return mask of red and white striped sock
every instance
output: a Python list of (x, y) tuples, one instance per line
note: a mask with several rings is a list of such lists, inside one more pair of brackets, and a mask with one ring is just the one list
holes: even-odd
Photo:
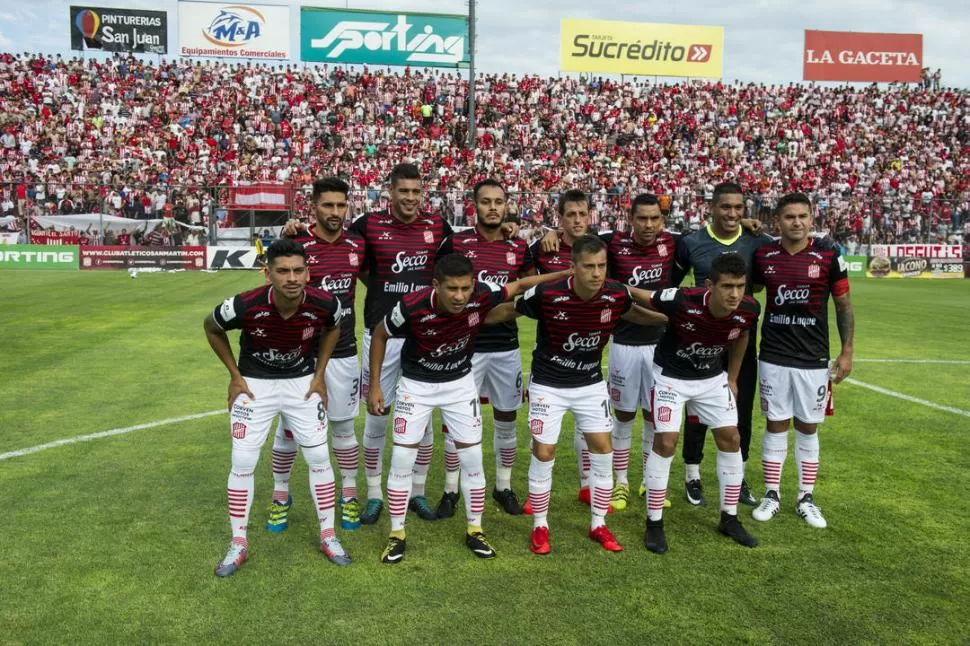
[(433, 429), (429, 420), (425, 434), (419, 445), (416, 460), (413, 468), (412, 489), (411, 496), (425, 496), (425, 485), (433, 455)]
[(717, 470), (720, 490), (720, 509), (728, 514), (737, 515), (737, 509), (743, 478), (743, 461), (740, 450), (732, 452), (724, 452), (719, 450), (717, 454), (716, 466)]
[(309, 474), (309, 483), (320, 526), (321, 536), (326, 529), (333, 532), (336, 489), (334, 474), (330, 462), (328, 448), (326, 444), (310, 448), (303, 448), (304, 456), (308, 464)]
[(231, 526), (233, 541), (240, 544), (246, 544), (248, 525), (248, 520), (253, 498), (254, 484), (254, 472), (243, 473), (232, 470), (229, 475), (227, 487), (228, 511)]
[(613, 475), (612, 471), (613, 461), (613, 456), (612, 452), (601, 454), (589, 453), (590, 465), (591, 513), (591, 523), (590, 528), (594, 529), (605, 524), (605, 518), (609, 508), (611, 493), (613, 486)]
[(517, 440), (516, 421), (494, 420), (493, 443), (496, 461), (496, 471), (495, 488), (501, 491), (511, 488), (511, 476), (516, 457)]
[(654, 521), (661, 520), (666, 496), (673, 456), (667, 457), (652, 452), (645, 468), (645, 481), (647, 489), (647, 518)]
[(583, 433), (576, 431), (574, 434), (574, 449), (577, 459), (579, 473), (580, 489), (589, 488), (589, 476), (590, 466), (589, 453), (585, 438)]
[(272, 459), (274, 486), (273, 500), (282, 503), (286, 503), (289, 497), (289, 482), (298, 447), (293, 437), (292, 431), (285, 429), (281, 420), (277, 427), (272, 450)]
[(346, 500), (358, 498), (357, 487), (357, 477), (359, 466), (360, 452), (354, 429), (354, 419), (330, 421), (333, 451), (341, 477), (341, 499)]
[(533, 455), (531, 459), (528, 475), (529, 485), (529, 497), (533, 510), (533, 527), (548, 527), (547, 517), (550, 504), (554, 459), (547, 462), (540, 461)]
[(802, 433), (796, 429), (795, 438), (795, 455), (798, 468), (800, 488), (799, 498), (804, 493), (813, 493), (819, 467), (819, 442), (817, 433), (809, 434)]
[(391, 520), (391, 531), (403, 531), (408, 504), (412, 490), (413, 469), (417, 457), (418, 449), (394, 445), (392, 449), (392, 454), (387, 483), (388, 509)]
[(458, 454), (461, 474), (460, 478), (466, 513), (467, 525), (481, 528), (485, 502), (486, 482), (484, 472), (482, 447), (480, 443), (473, 446), (458, 449)]
[(612, 468), (615, 474), (616, 482), (620, 484), (628, 484), (628, 477), (629, 461), (632, 443), (632, 433), (633, 421), (623, 422), (618, 419), (614, 418), (613, 423), (612, 439), (613, 447), (613, 461)]
[(779, 433), (765, 432), (762, 444), (762, 456), (763, 474), (766, 490), (778, 492), (780, 488), (781, 475), (784, 463), (787, 457), (788, 445), (788, 430)]
[(642, 455), (642, 482), (646, 490), (647, 484), (646, 477), (648, 461), (652, 451), (655, 432), (653, 425), (649, 420), (647, 415), (645, 414), (642, 439), (641, 443)]
[(365, 469), (365, 474), (368, 491), (367, 495), (368, 499), (383, 499), (381, 478), (383, 456), (386, 434), (387, 416), (375, 416), (368, 413), (365, 416), (365, 424), (363, 438)]

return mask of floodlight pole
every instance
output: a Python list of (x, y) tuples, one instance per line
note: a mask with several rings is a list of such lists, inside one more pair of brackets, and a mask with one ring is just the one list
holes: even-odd
[(467, 145), (469, 149), (474, 149), (476, 144), (476, 106), (475, 73), (476, 40), (475, 33), (475, 9), (477, 0), (469, 0), (469, 50), (470, 54), (469, 69), (468, 100), (468, 138)]

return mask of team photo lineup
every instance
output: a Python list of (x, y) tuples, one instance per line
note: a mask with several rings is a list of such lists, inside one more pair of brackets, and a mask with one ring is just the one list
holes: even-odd
[[(672, 463), (684, 415), (685, 500), (691, 505), (706, 506), (699, 470), (708, 427), (716, 441), (720, 533), (749, 548), (759, 544), (739, 518), (739, 504), (752, 506), (751, 518), (765, 523), (781, 510), (780, 481), (793, 423), (799, 486), (793, 509), (813, 529), (828, 526), (813, 493), (819, 466), (818, 427), (831, 403), (831, 386), (851, 374), (854, 328), (846, 264), (833, 240), (812, 236), (812, 202), (801, 192), (782, 196), (772, 215), (780, 237), (764, 234), (758, 221), (745, 220), (742, 188), (728, 181), (714, 187), (709, 225), (689, 235), (667, 233), (658, 197), (644, 192), (631, 201), (628, 233), (589, 234), (591, 200), (581, 189), (565, 191), (558, 202), (562, 227), (529, 244), (517, 237), (519, 227), (507, 221), (505, 187), (492, 178), (474, 186), (475, 227), (458, 233), (439, 216), (422, 211), (422, 178), (418, 166), (401, 162), (390, 172), (390, 209), (364, 214), (345, 229), (350, 186), (335, 176), (314, 181), (309, 223), (291, 220), (265, 251), (267, 285), (228, 298), (204, 320), (209, 344), (231, 374), (228, 395), (232, 449), (227, 495), (232, 541), (215, 574), (232, 576), (248, 558), (248, 532), (260, 449), (273, 429), (273, 494), (265, 529), (278, 534), (288, 527), (291, 470), (300, 448), (308, 465), (310, 490), (320, 525), (320, 550), (336, 566), (353, 562), (334, 531), (337, 514), (344, 532), (377, 523), (386, 504), (391, 528), (380, 562), (393, 565), (405, 559), (407, 511), (428, 522), (453, 516), (461, 499), (466, 518), (465, 544), (476, 557), (490, 559), (498, 554), (482, 530), (487, 488), (480, 401), (492, 402), (495, 470), (491, 496), (506, 514), (533, 516), (528, 549), (539, 555), (551, 553), (549, 514), (553, 467), (564, 414), (573, 413), (580, 499), (591, 507), (589, 538), (611, 553), (625, 549), (606, 525), (607, 516), (630, 505), (629, 463), (637, 410), (642, 411), (642, 479), (637, 492), (646, 499), (645, 548), (661, 555), (669, 550), (663, 522)], [(768, 425), (763, 437), (764, 494), (759, 502), (745, 478), (756, 384)], [(522, 505), (510, 485), (518, 440), (514, 425), (525, 392), (531, 441), (527, 497)], [(430, 505), (426, 490), (435, 436), (432, 412), (439, 409), (445, 456), (444, 490), (436, 509)], [(515, 319), (522, 315), (538, 321), (531, 376), (523, 378)], [(357, 282), (366, 287), (361, 367), (358, 372), (354, 304)], [(841, 351), (829, 361), (828, 297), (834, 299)], [(760, 360), (755, 346), (761, 306), (750, 294), (767, 290)], [(359, 403), (366, 405), (362, 443), (353, 429)], [(225, 330), (240, 329), (238, 364)], [(366, 495), (357, 493), (362, 444)], [(612, 338), (607, 379), (603, 379), (603, 349)], [(385, 480), (383, 471), (389, 426), (393, 443)], [(340, 496), (330, 458), (330, 437), (340, 476)], [(697, 287), (678, 287), (690, 271)]]

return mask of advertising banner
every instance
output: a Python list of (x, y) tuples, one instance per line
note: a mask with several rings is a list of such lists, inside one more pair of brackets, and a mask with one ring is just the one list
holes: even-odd
[(700, 78), (721, 78), (723, 66), (723, 27), (595, 20), (561, 19), (560, 68), (564, 71)]
[(206, 268), (218, 270), (227, 269), (257, 269), (263, 267), (257, 258), (257, 252), (255, 247), (225, 247), (211, 246), (206, 248)]
[(0, 268), (74, 270), (78, 269), (79, 247), (67, 245), (53, 247), (44, 245), (15, 245), (0, 245)]
[(301, 57), (302, 61), (421, 67), (456, 67), (469, 61), (467, 16), (442, 14), (412, 13), (397, 13), (301, 7)]
[(10, 245), (17, 244), (19, 240), (20, 234), (17, 232), (0, 232), (0, 245)]
[(167, 12), (83, 6), (70, 6), (71, 50), (99, 50), (104, 51), (167, 54), (168, 49), (168, 35)]
[(237, 58), (288, 59), (290, 55), (290, 11), (288, 6), (253, 4), (226, 4), (203, 2), (180, 1), (178, 15), (179, 55), (189, 57), (228, 57)]
[(205, 247), (200, 246), (172, 247), (87, 246), (80, 249), (80, 269), (122, 269), (152, 267), (172, 269), (201, 270), (205, 268)]
[(867, 266), (867, 257), (863, 256), (845, 256), (844, 259), (846, 263), (848, 276), (851, 278), (858, 278), (865, 277), (865, 270)]
[(805, 30), (803, 65), (803, 79), (813, 81), (888, 82), (919, 82), (921, 78), (923, 51), (921, 34), (896, 34)]
[(958, 245), (914, 245), (874, 245), (870, 248), (866, 276), (874, 278), (964, 278), (962, 246)]
[(32, 244), (43, 245), (79, 245), (81, 234), (77, 231), (65, 231), (47, 230), (45, 231), (31, 231), (30, 238)]

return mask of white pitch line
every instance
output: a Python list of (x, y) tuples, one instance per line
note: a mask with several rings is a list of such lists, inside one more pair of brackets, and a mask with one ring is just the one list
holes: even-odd
[(125, 434), (136, 431), (204, 418), (220, 414), (227, 414), (227, 410), (221, 409), (201, 413), (151, 422), (127, 427), (112, 429), (96, 433), (68, 438), (5, 453), (0, 453), (0, 461), (32, 454), (52, 448), (79, 443), (112, 436)]
[(957, 360), (935, 359), (861, 359), (857, 358), (852, 360), (855, 363), (874, 363), (897, 364), (938, 364), (961, 365), (970, 365), (970, 360)]
[(862, 382), (852, 378), (848, 378), (844, 380), (851, 384), (869, 389), (882, 394), (921, 405), (931, 408), (967, 417), (970, 417), (970, 411), (942, 405), (926, 400), (918, 398), (870, 384)]

